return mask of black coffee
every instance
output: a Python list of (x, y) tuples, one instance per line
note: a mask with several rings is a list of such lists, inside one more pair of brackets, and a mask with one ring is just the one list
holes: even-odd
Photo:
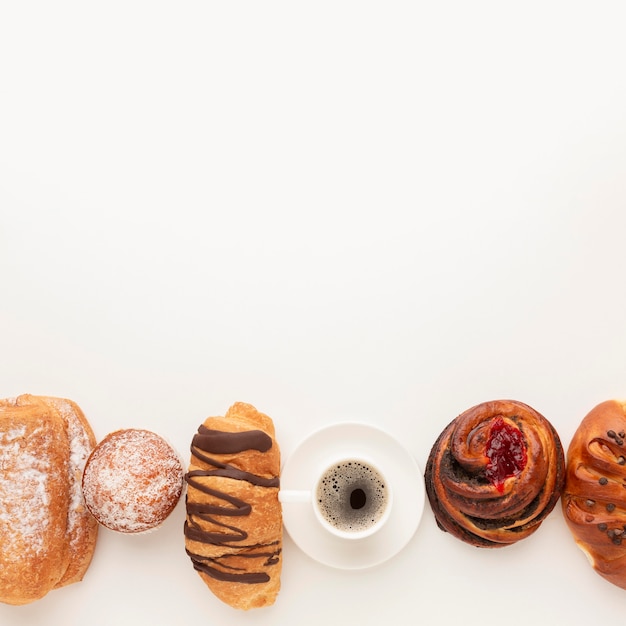
[(341, 531), (354, 532), (366, 530), (379, 521), (385, 511), (388, 500), (388, 489), (382, 476), (377, 470), (365, 462), (353, 460), (348, 460), (339, 463), (328, 469), (322, 477), (318, 485), (316, 496), (320, 511), (324, 519), (331, 525)]

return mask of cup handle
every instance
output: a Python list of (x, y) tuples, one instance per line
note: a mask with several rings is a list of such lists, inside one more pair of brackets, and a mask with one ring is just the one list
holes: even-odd
[(311, 491), (307, 490), (284, 490), (280, 489), (278, 495), (279, 501), (282, 503), (310, 503), (312, 498)]

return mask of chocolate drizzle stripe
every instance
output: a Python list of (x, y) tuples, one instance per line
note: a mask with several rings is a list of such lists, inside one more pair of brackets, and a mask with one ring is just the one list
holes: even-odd
[(204, 573), (217, 580), (227, 582), (237, 582), (247, 584), (258, 584), (267, 582), (271, 579), (268, 574), (264, 572), (236, 573), (225, 572), (198, 560), (195, 556), (190, 554), (193, 564), (195, 570)]
[(222, 454), (238, 453), (246, 450), (256, 450), (264, 453), (272, 447), (272, 441), (271, 437), (262, 431), (257, 430), (238, 432), (226, 432), (209, 429), (202, 424), (193, 440), (192, 445), (210, 453)]
[(242, 500), (218, 490), (212, 489), (208, 487), (201, 481), (195, 478), (207, 477), (207, 473), (202, 471), (194, 471), (187, 473), (186, 478), (189, 485), (208, 495), (210, 495), (227, 502), (233, 505), (229, 507), (203, 504), (191, 504), (187, 502), (187, 512), (201, 515), (206, 514), (216, 514), (230, 516), (239, 516), (248, 515), (251, 511), (251, 505)]
[(278, 542), (272, 542), (268, 544), (258, 544), (254, 546), (242, 547), (243, 550), (252, 550), (248, 552), (226, 553), (215, 557), (201, 556), (195, 555), (187, 549), (187, 554), (196, 562), (203, 564), (210, 563), (217, 568), (234, 572), (240, 572), (245, 570), (241, 567), (228, 564), (228, 560), (233, 558), (242, 559), (265, 559), (264, 565), (272, 565), (279, 562), (279, 557), (282, 551), (279, 547), (272, 550), (270, 549), (278, 545)]
[(229, 478), (236, 480), (244, 480), (256, 486), (267, 487), (279, 487), (279, 477), (273, 477), (267, 478), (243, 471), (231, 465), (222, 463), (198, 452), (197, 450), (192, 448), (192, 451), (198, 459), (217, 468), (212, 470), (196, 470), (189, 472), (187, 476), (194, 477), (202, 477), (217, 476)]
[(226, 546), (233, 542), (243, 541), (249, 537), (247, 533), (236, 527), (220, 523), (213, 519), (203, 517), (203, 521), (208, 521), (221, 528), (233, 531), (230, 535), (223, 531), (216, 531), (212, 532), (204, 530), (199, 527), (197, 523), (185, 523), (184, 532), (185, 536), (190, 540), (205, 544)]

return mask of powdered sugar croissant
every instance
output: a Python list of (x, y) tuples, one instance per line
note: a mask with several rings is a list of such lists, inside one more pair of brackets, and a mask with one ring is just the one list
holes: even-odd
[(14, 399), (0, 400), (0, 602), (17, 605), (29, 603), (45, 596), (49, 591), (81, 580), (91, 561), (97, 538), (97, 523), (84, 506), (80, 482), (85, 460), (96, 442), (91, 428), (79, 407), (68, 399), (23, 395)]
[(191, 443), (191, 460), (186, 478), (188, 486), (186, 503), (185, 542), (187, 551), (197, 572), (217, 597), (233, 607), (246, 610), (271, 605), (279, 592), (282, 563), (282, 514), (278, 499), (280, 456), (271, 419), (247, 403), (235, 403), (223, 417), (209, 417), (199, 428)]

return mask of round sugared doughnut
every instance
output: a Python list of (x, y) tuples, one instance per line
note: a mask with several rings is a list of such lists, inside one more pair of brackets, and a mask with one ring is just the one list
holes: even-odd
[(167, 518), (181, 497), (184, 477), (183, 467), (178, 454), (162, 437), (148, 430), (136, 429), (122, 429), (109, 434), (96, 446), (87, 460), (82, 481), (83, 492), (86, 506), (100, 524), (112, 530), (124, 533), (138, 533), (155, 529)]

